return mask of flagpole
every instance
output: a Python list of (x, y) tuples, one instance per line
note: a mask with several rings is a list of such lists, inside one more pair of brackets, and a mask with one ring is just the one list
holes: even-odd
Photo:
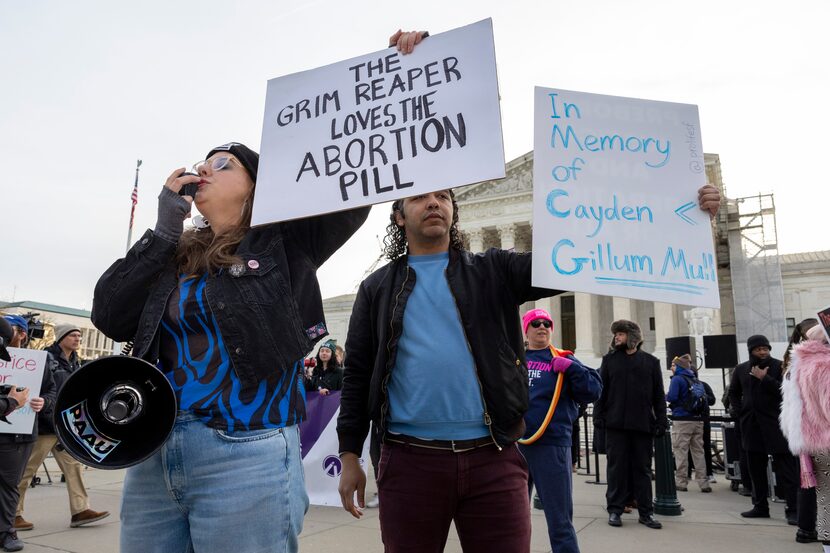
[(143, 161), (139, 159), (137, 162), (135, 176), (135, 182), (131, 197), (131, 211), (125, 252), (129, 251), (131, 245), (133, 224), (135, 207), (137, 203), (138, 195), (139, 169)]

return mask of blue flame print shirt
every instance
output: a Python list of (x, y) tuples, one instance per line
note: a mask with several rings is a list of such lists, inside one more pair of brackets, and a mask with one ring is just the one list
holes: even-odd
[[(290, 404), (299, 402), (297, 413), (304, 413), (305, 392), (301, 382), (302, 360), (298, 360), (294, 366), (282, 371), (276, 370), (266, 380), (260, 381), (256, 387), (244, 389), (233, 370), (229, 355), (220, 330), (205, 297), (207, 274), (200, 276), (180, 275), (178, 288), (171, 293), (161, 324), (159, 365), (173, 387), (177, 397), (179, 410), (191, 411), (201, 418), (208, 426), (227, 431), (251, 430), (286, 427)], [(291, 424), (300, 422), (303, 415), (299, 415)]]

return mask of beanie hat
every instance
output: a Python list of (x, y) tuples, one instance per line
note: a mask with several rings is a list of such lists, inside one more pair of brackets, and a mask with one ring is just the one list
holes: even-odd
[(552, 319), (550, 315), (546, 310), (542, 309), (533, 309), (527, 312), (526, 312), (522, 319), (523, 330), (526, 335), (528, 327), (532, 321), (540, 319), (545, 320), (551, 322), (551, 331), (553, 328), (553, 323)]
[(677, 367), (687, 369), (691, 369), (692, 363), (691, 355), (689, 353), (674, 357), (672, 363), (676, 365)]
[(59, 344), (68, 334), (74, 331), (80, 332), (80, 328), (75, 325), (69, 324), (60, 324), (55, 326), (55, 338), (56, 336), (55, 344)]
[(747, 340), (747, 347), (750, 354), (756, 347), (765, 346), (771, 349), (771, 346), (767, 338), (763, 335), (751, 335)]
[(330, 339), (323, 343), (320, 347), (321, 348), (328, 348), (334, 355), (336, 348), (336, 344), (335, 340)]
[(19, 315), (5, 315), (3, 318), (12, 326), (16, 326), (20, 328), (24, 332), (28, 333), (28, 324), (27, 320), (23, 317)]
[(213, 148), (207, 155), (205, 159), (209, 159), (213, 155), (218, 152), (228, 152), (232, 154), (237, 158), (248, 173), (254, 183), (256, 183), (257, 177), (259, 154), (255, 152), (243, 144), (235, 142), (232, 142)]
[[(627, 334), (627, 349), (635, 349), (643, 342), (642, 332), (638, 324), (635, 322), (628, 320), (621, 319), (613, 322), (611, 326), (612, 335), (618, 332), (623, 332)], [(612, 340), (612, 347), (613, 345), (613, 338)]]
[(815, 325), (806, 332), (806, 336), (807, 340), (817, 341), (827, 343), (827, 339), (821, 325)]

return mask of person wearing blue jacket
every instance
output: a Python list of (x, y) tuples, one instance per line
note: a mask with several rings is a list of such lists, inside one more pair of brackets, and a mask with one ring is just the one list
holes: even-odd
[[(543, 309), (532, 309), (523, 316), (523, 327), (528, 343), (526, 352), (529, 378), (529, 407), (524, 417), (527, 430), (519, 447), (529, 466), (529, 494), (535, 484), (545, 512), (551, 548), (558, 553), (578, 553), (579, 549), (573, 523), (571, 438), (574, 421), (579, 417), (579, 403), (591, 403), (599, 399), (603, 385), (597, 371), (583, 365), (570, 352), (552, 347), (550, 341), (553, 324), (550, 314)], [(557, 405), (546, 429), (542, 428), (554, 396), (558, 378), (561, 373), (563, 381)]]
[[(688, 458), (690, 452), (695, 470), (695, 479), (702, 493), (708, 493), (712, 491), (706, 472), (705, 456), (703, 444), (703, 408), (698, 412), (689, 412), (687, 398), (692, 392), (691, 386), (701, 384), (693, 368), (690, 353), (673, 358), (671, 369), (673, 373), (666, 399), (673, 414), (672, 433), (672, 447), (676, 465), (675, 482), (678, 491), (686, 491), (689, 477), (688, 466)], [(714, 396), (706, 399), (714, 404)], [(687, 420), (677, 420), (682, 418)]]

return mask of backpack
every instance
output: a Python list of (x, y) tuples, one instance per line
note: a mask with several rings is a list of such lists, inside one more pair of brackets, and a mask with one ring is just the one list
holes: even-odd
[(680, 406), (689, 413), (694, 416), (703, 414), (708, 403), (704, 385), (697, 378), (693, 379), (685, 375), (680, 375), (688, 386), (686, 394), (680, 402)]

